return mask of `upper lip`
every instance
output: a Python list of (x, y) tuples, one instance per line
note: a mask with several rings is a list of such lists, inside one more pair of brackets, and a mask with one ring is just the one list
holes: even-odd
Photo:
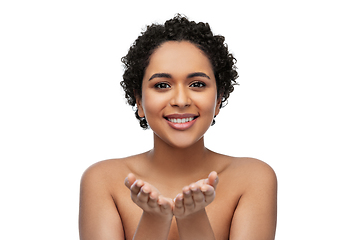
[(181, 114), (176, 113), (174, 114), (170, 114), (165, 116), (165, 118), (174, 118), (178, 119), (185, 118), (196, 117), (199, 115), (189, 113)]

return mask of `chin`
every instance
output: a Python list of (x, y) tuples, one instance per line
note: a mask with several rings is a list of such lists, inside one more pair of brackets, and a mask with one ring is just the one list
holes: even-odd
[(174, 148), (182, 149), (186, 149), (195, 145), (204, 137), (202, 136), (199, 138), (194, 138), (192, 139), (187, 136), (179, 136), (174, 139), (163, 139), (161, 138), (165, 143)]

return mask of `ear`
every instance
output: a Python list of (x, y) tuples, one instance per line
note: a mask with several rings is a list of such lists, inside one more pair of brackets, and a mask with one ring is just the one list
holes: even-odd
[(138, 96), (140, 95), (136, 95), (136, 103), (138, 111), (138, 113), (139, 117), (144, 118), (145, 116), (142, 104), (142, 99)]
[(216, 106), (215, 109), (215, 116), (217, 116), (219, 114), (220, 110), (220, 108), (222, 100), (222, 96), (219, 96), (217, 100)]

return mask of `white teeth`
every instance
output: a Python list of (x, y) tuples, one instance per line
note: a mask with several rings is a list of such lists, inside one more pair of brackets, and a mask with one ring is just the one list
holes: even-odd
[(179, 119), (181, 118), (177, 119), (173, 118), (168, 118), (168, 120), (174, 123), (185, 123), (193, 120), (195, 118), (191, 117), (189, 118), (185, 118)]

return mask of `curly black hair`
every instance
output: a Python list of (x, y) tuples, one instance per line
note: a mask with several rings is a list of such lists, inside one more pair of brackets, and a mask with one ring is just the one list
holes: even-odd
[[(177, 14), (174, 18), (166, 21), (164, 25), (158, 24), (154, 24), (147, 26), (146, 30), (138, 37), (130, 48), (127, 55), (121, 59), (125, 70), (123, 76), (123, 80), (120, 84), (124, 89), (127, 102), (132, 106), (136, 106), (136, 97), (142, 98), (142, 87), (143, 77), (150, 60), (152, 53), (165, 42), (170, 41), (187, 41), (192, 43), (205, 53), (209, 59), (212, 65), (216, 81), (217, 89), (217, 95), (222, 98), (220, 108), (223, 107), (229, 96), (234, 89), (238, 75), (235, 64), (237, 60), (229, 53), (227, 45), (224, 43), (225, 37), (213, 34), (208, 23), (190, 21), (184, 16)], [(145, 118), (140, 117), (136, 109), (135, 116), (140, 122), (140, 126), (145, 129), (149, 128)]]

